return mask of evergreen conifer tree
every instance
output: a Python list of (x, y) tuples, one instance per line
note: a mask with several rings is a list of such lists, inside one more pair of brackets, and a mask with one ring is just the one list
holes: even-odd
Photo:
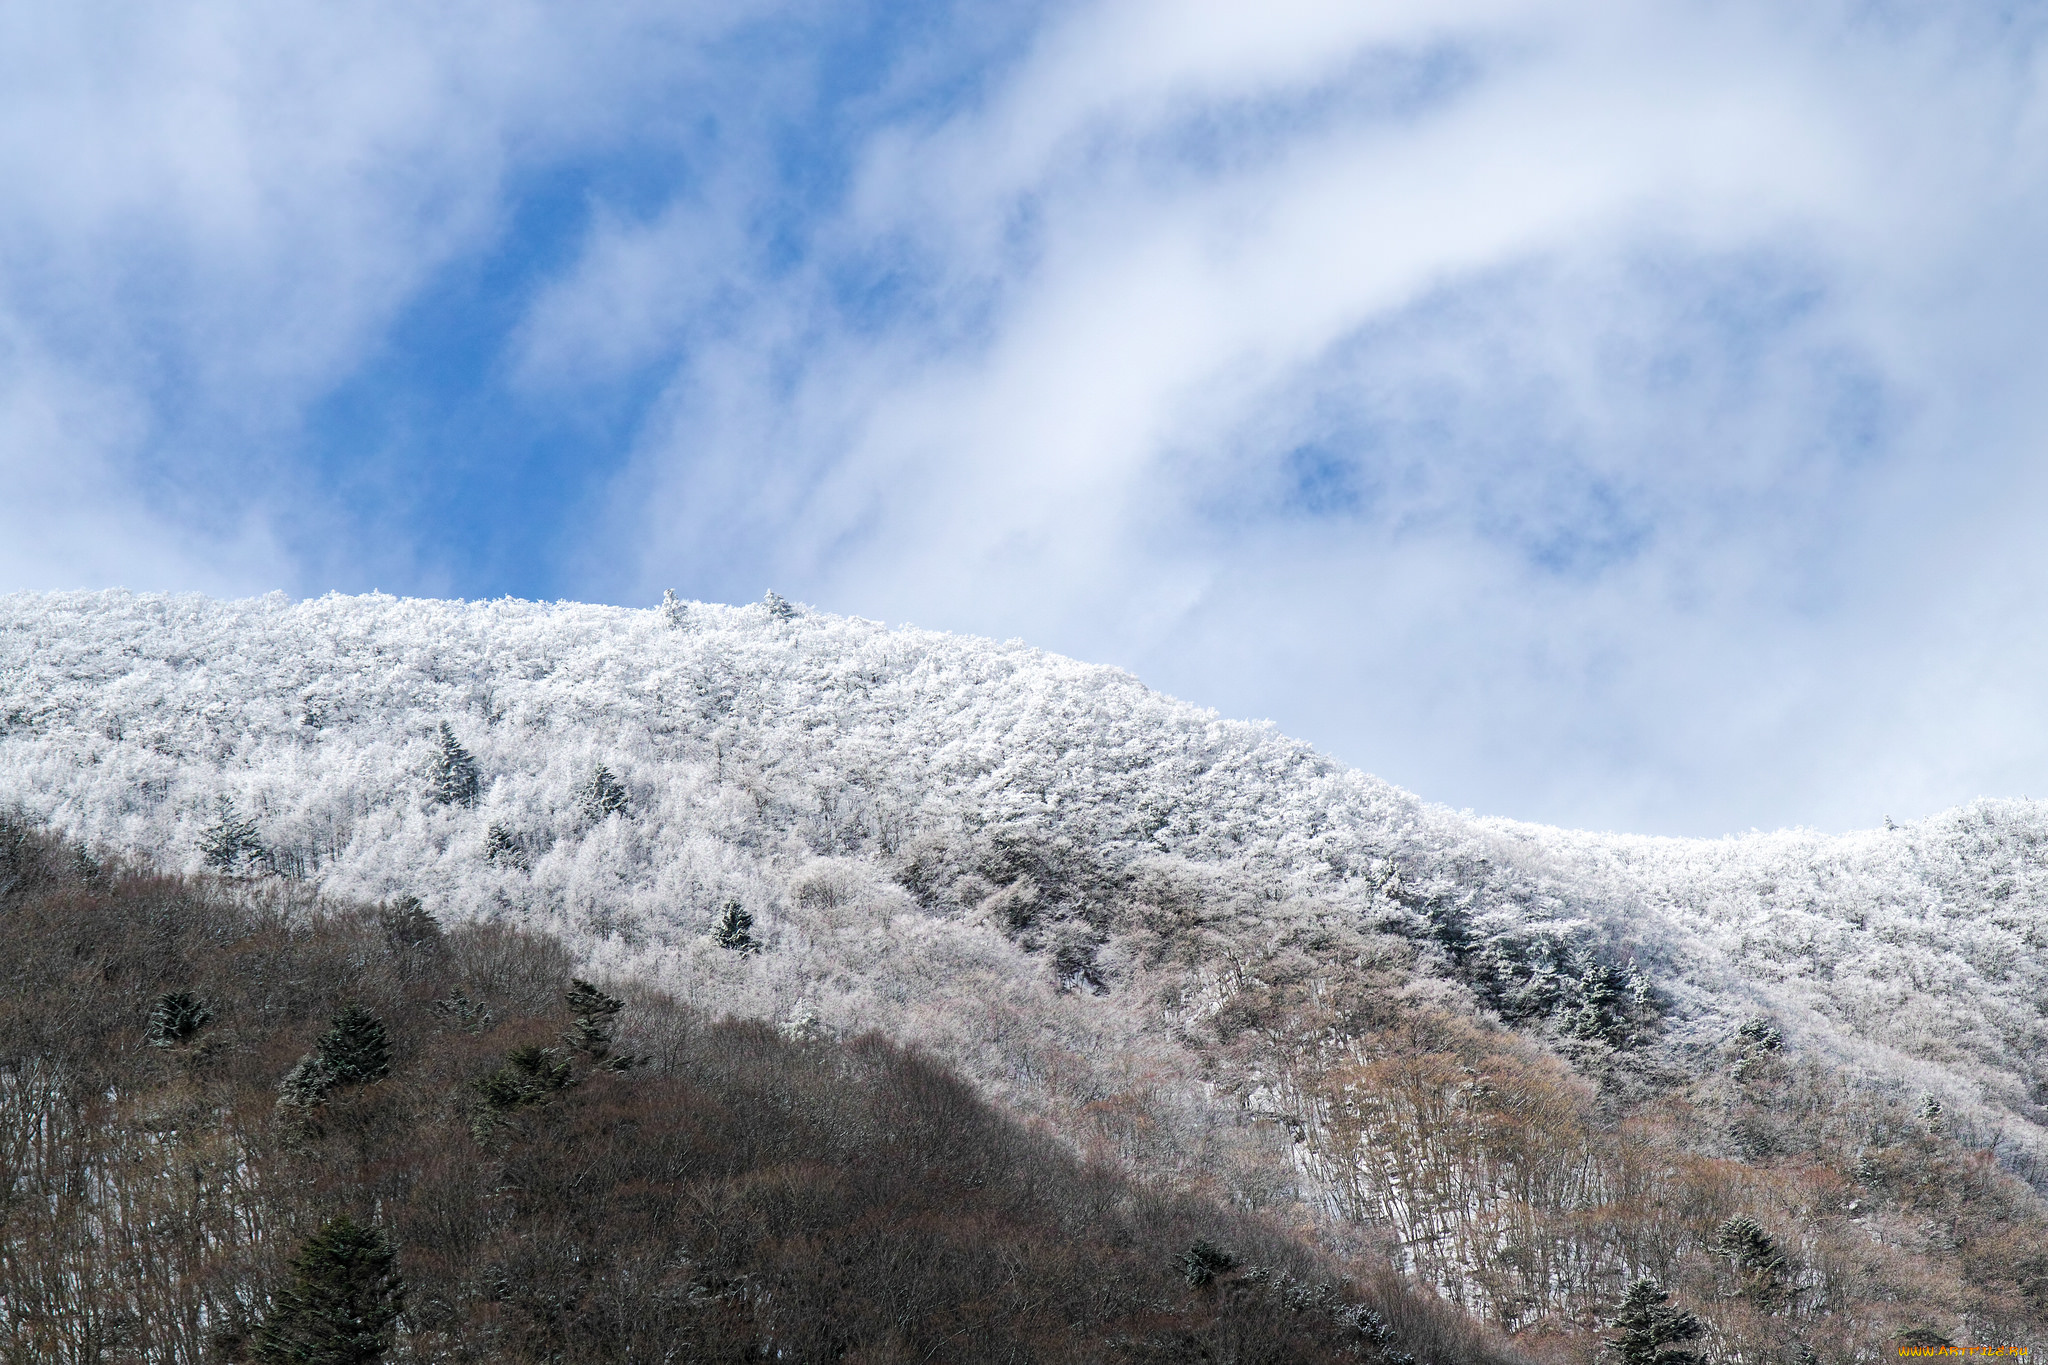
[(458, 741), (446, 720), (439, 723), (438, 750), (430, 768), (429, 796), (438, 803), (466, 807), (473, 805), (479, 795), (481, 784), (479, 770), (472, 756)]
[(778, 620), (791, 620), (797, 615), (796, 607), (771, 589), (764, 596), (764, 604), (771, 619)]
[(469, 1033), (480, 1034), (489, 1026), (494, 1017), (486, 1006), (459, 992), (450, 997), (435, 1001), (433, 1007), (435, 1012)]
[(629, 798), (626, 789), (605, 764), (599, 763), (594, 768), (590, 777), (579, 792), (578, 800), (585, 814), (592, 820), (600, 821), (615, 813), (623, 814), (628, 810)]
[(388, 944), (395, 953), (432, 951), (441, 944), (443, 935), (439, 922), (432, 913), (426, 910), (417, 896), (405, 895), (380, 910), (379, 919)]
[(1214, 1282), (1218, 1275), (1234, 1269), (1238, 1263), (1235, 1256), (1205, 1239), (1198, 1239), (1185, 1251), (1175, 1257), (1175, 1264), (1189, 1285), (1198, 1288), (1205, 1287)]
[(223, 793), (215, 798), (213, 819), (200, 836), (200, 850), (205, 866), (224, 873), (243, 871), (252, 861), (263, 856), (265, 848), (257, 835), (255, 822), (240, 815), (233, 798)]
[(180, 990), (163, 994), (154, 1003), (146, 1027), (146, 1040), (153, 1047), (171, 1047), (190, 1042), (214, 1017), (210, 1008), (192, 992)]
[(1743, 1281), (1746, 1294), (1764, 1311), (1774, 1311), (1784, 1302), (1789, 1269), (1786, 1257), (1775, 1241), (1753, 1219), (1737, 1217), (1725, 1221), (1719, 1226), (1715, 1250), (1728, 1258)]
[(722, 948), (744, 954), (760, 951), (760, 945), (752, 935), (753, 918), (737, 899), (728, 899), (712, 934), (713, 941)]
[(1450, 956), (1454, 964), (1462, 966), (1473, 953), (1475, 943), (1468, 914), (1460, 907), (1445, 900), (1433, 899), (1426, 904), (1424, 912), (1434, 936)]
[(306, 1055), (299, 1059), (280, 1082), (279, 1111), (294, 1111), (303, 1116), (323, 1102), (339, 1082), (327, 1065), (318, 1055)]
[(586, 980), (572, 978), (571, 988), (566, 992), (566, 999), (575, 1020), (564, 1037), (573, 1049), (586, 1055), (594, 1062), (601, 1062), (609, 1055), (613, 1041), (614, 1017), (624, 1009), (624, 1002), (603, 992)]
[(1779, 1051), (1783, 1046), (1783, 1032), (1769, 1018), (1757, 1016), (1748, 1019), (1738, 1028), (1736, 1037), (1739, 1045), (1748, 1050), (1760, 1053), (1771, 1053)]
[(1561, 992), (1563, 1001), (1557, 1016), (1562, 1032), (1573, 1038), (1611, 1041), (1625, 1016), (1625, 998), (1619, 974), (1606, 964), (1595, 961), (1585, 965), (1575, 978), (1568, 981)]
[(509, 1051), (503, 1065), (476, 1082), (476, 1088), (488, 1108), (498, 1114), (523, 1106), (540, 1103), (576, 1083), (569, 1060), (554, 1049), (530, 1044)]
[(265, 1365), (376, 1365), (390, 1352), (406, 1292), (397, 1268), (395, 1250), (380, 1231), (343, 1216), (327, 1221), (290, 1261), (290, 1280), (277, 1294), (254, 1338), (255, 1359)]
[(1669, 1294), (1655, 1280), (1645, 1277), (1631, 1282), (1617, 1316), (1609, 1323), (1617, 1332), (1607, 1343), (1623, 1365), (1699, 1365), (1700, 1357), (1690, 1351), (1664, 1351), (1665, 1346), (1697, 1340), (1705, 1329), (1693, 1312), (1669, 1306)]
[(494, 863), (503, 862), (522, 869), (525, 865), (524, 851), (512, 830), (502, 823), (493, 823), (488, 828), (484, 843), (485, 858)]
[(665, 624), (670, 630), (678, 629), (683, 625), (687, 610), (672, 588), (665, 589), (660, 609)]
[(389, 1071), (389, 1044), (384, 1024), (371, 1012), (359, 1005), (350, 1005), (334, 1018), (331, 1026), (317, 1041), (317, 1059), (333, 1077), (336, 1085), (365, 1084), (386, 1076)]
[(531, 1044), (511, 1050), (501, 1066), (472, 1083), (478, 1102), (470, 1117), (470, 1132), (478, 1143), (488, 1145), (499, 1127), (517, 1109), (544, 1104), (577, 1082), (569, 1059), (554, 1049)]

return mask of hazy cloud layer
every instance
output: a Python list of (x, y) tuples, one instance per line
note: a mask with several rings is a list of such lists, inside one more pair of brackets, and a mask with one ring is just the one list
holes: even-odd
[(2040, 26), (1992, 6), (1508, 3), (1049, 6), (1023, 21), (1007, 7), (744, 8), (684, 27), (659, 8), (497, 5), (450, 11), (201, 6), (9, 23), (5, 169), (29, 189), (0, 207), (0, 458), (21, 495), (0, 518), (7, 583), (553, 593), (637, 602), (660, 592), (750, 598), (769, 585), (835, 610), (1013, 637), (1132, 668), (1157, 687), (1284, 727), (1432, 798), (1526, 818), (1686, 833), (1805, 821), (1838, 828), (2043, 786), (2042, 343), (2038, 247), (2048, 220)]

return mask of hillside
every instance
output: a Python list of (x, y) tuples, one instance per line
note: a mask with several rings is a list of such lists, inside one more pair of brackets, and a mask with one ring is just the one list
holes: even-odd
[[(757, 1023), (710, 1020), (652, 991), (613, 997), (571, 977), (571, 956), (550, 937), (472, 923), (447, 931), (410, 905), (383, 913), (154, 875), (146, 867), (83, 867), (60, 846), (0, 824), (1, 907), (11, 948), (0, 978), (0, 1143), (9, 1196), (0, 1214), (0, 1361), (271, 1362), (368, 1358), (331, 1352), (336, 1301), (397, 1359), (445, 1362), (984, 1361), (1507, 1362), (1447, 1309), (1385, 1274), (1363, 1286), (1257, 1218), (1141, 1186), (997, 1115), (939, 1063), (872, 1035), (842, 1043), (785, 1039)], [(334, 1255), (338, 1236), (369, 1256)]]
[[(1681, 1101), (1662, 1138), (1744, 1190), (1730, 1209), (1781, 1205), (1815, 1257), (1833, 1217), (1867, 1238), (1872, 1194), (1797, 1195), (1823, 1170), (1844, 1181), (1916, 1143), (2043, 1178), (2048, 816), (2036, 802), (1987, 802), (1912, 826), (1834, 838), (1799, 832), (1696, 842), (1584, 834), (1461, 816), (1322, 758), (1304, 744), (1155, 694), (1129, 675), (1029, 649), (822, 615), (780, 603), (641, 611), (560, 604), (280, 598), (234, 603), (113, 593), (0, 597), (0, 803), (89, 846), (376, 902), (411, 893), (444, 920), (526, 924), (562, 935), (592, 971), (661, 985), (699, 1007), (771, 1020), (794, 1034), (881, 1030), (934, 1047), (996, 1100), (1097, 1154), (1288, 1219), (1337, 1247), (1381, 1246), (1457, 1300), (1533, 1340), (1580, 1341), (1633, 1274), (1705, 1275), (1712, 1200), (1679, 1236), (1609, 1235), (1582, 1216), (1624, 1197), (1627, 1123)], [(2008, 1268), (2009, 1292), (1973, 1278), (1969, 1247), (1926, 1237), (1924, 1209), (1894, 1190), (1910, 1303), (1855, 1330), (1888, 1331), (1916, 1313), (1952, 1332), (2036, 1318), (2048, 1273)], [(1497, 1207), (1518, 1158), (1483, 1147), (1506, 1128), (1487, 1108), (1517, 1094), (1580, 1144), (1583, 1170), (1613, 1158), (1615, 1188), (1525, 1189)], [(721, 949), (711, 933), (730, 903), (752, 917), (758, 954)], [(2016, 1185), (2004, 1218), (2034, 1225), (2039, 1201)], [(1465, 1087), (1460, 1128), (1423, 1100)], [(1427, 1081), (1422, 1061), (1467, 1079)]]

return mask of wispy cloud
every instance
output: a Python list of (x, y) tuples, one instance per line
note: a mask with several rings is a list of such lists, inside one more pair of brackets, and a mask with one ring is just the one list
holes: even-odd
[[(1950, 709), (1910, 701), (1924, 678), (1979, 670), (2014, 641), (1954, 630), (1951, 603), (1981, 594), (1980, 574), (2038, 576), (2022, 536), (1966, 569), (1953, 544), (1997, 514), (1984, 499), (2033, 487), (2041, 405), (2015, 382), (2040, 356), (2016, 325), (2039, 290), (2024, 245), (2043, 217), (2035, 38), (1987, 10), (1481, 4), (1371, 7), (1090, 6), (1071, 9), (972, 102), (872, 132), (842, 211), (809, 226), (805, 257), (687, 355), (627, 485), (652, 508), (643, 592), (664, 574), (735, 596), (766, 577), (850, 610), (1033, 637), (1239, 712), (1263, 713), (1429, 795), (1542, 818), (1701, 832), (1758, 822), (1866, 823), (2023, 782), (2014, 742), (2039, 755), (2039, 726), (1967, 683)], [(834, 292), (846, 276), (889, 280), (882, 302)]]
[[(692, 81), (705, 44), (749, 13), (738, 5), (713, 24), (673, 19), (668, 6), (610, 6), (591, 11), (531, 3), (328, 6), (183, 2), (136, 10), (119, 6), (11, 7), (0, 15), (0, 177), (0, 323), (16, 341), (8, 393), (9, 466), (61, 468), (64, 480), (3, 514), (10, 534), (57, 542), (8, 566), (16, 584), (74, 584), (117, 574), (141, 584), (301, 584), (299, 566), (321, 540), (361, 529), (323, 509), (322, 472), (300, 457), (309, 409), (376, 357), (396, 319), (451, 264), (495, 245), (521, 174), (651, 132), (634, 121), (659, 109), (666, 83)], [(52, 510), (73, 519), (108, 505), (123, 508), (121, 530), (52, 537), (41, 527)], [(89, 391), (98, 419), (37, 427), (38, 417)], [(195, 581), (190, 563), (217, 565)]]

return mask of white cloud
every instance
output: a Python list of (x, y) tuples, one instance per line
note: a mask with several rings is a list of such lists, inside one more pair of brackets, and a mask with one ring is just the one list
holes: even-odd
[[(874, 131), (846, 216), (816, 233), (814, 262), (690, 358), (630, 480), (635, 499), (660, 486), (645, 591), (678, 570), (730, 592), (737, 565), (851, 610), (1029, 638), (1137, 667), (1149, 680), (1234, 711), (1258, 711), (1428, 795), (1525, 817), (1705, 833), (1756, 822), (1868, 823), (2011, 787), (2014, 696), (1977, 678), (2012, 639), (1945, 623), (2003, 579), (2020, 614), (2041, 573), (2014, 525), (1964, 564), (1944, 548), (1997, 521), (1997, 494), (2031, 484), (2043, 407), (2019, 378), (2038, 370), (2036, 271), (2027, 256), (2044, 218), (2036, 42), (1974, 12), (1527, 3), (1448, 6), (1085, 5), (1048, 33), (1005, 80), (953, 116)], [(1318, 446), (1371, 493), (1336, 514), (1288, 505), (1291, 454)], [(915, 298), (862, 313), (833, 303), (832, 272), (897, 261)], [(1947, 714), (1907, 700), (1959, 689)]]
[(185, 590), (231, 592), (288, 568), (259, 518), (215, 518), (206, 535), (190, 537), (186, 546), (169, 545), (145, 490), (120, 476), (115, 461), (133, 454), (146, 421), (128, 395), (115, 388), (90, 383), (38, 353), (32, 339), (0, 333), (0, 452), (4, 452), (5, 496), (0, 503), (0, 580), (11, 589), (57, 590), (169, 578)]
[[(517, 0), (448, 5), (182, 2), (148, 6), (9, 6), (0, 15), (0, 327), (19, 340), (2, 400), (0, 469), (20, 482), (0, 512), (0, 533), (19, 547), (44, 541), (53, 519), (102, 544), (77, 559), (82, 574), (116, 563), (135, 586), (269, 587), (298, 575), (280, 555), (238, 551), (250, 521), (322, 518), (304, 507), (303, 472), (273, 458), (293, 445), (308, 408), (372, 356), (394, 318), (448, 261), (488, 246), (501, 226), (505, 180), (513, 170), (628, 134), (665, 82), (692, 80), (701, 39), (752, 10), (736, 5), (712, 22), (673, 15), (660, 4), (572, 8)], [(119, 423), (50, 421), (82, 392), (122, 415)], [(91, 533), (97, 507), (127, 508)]]

